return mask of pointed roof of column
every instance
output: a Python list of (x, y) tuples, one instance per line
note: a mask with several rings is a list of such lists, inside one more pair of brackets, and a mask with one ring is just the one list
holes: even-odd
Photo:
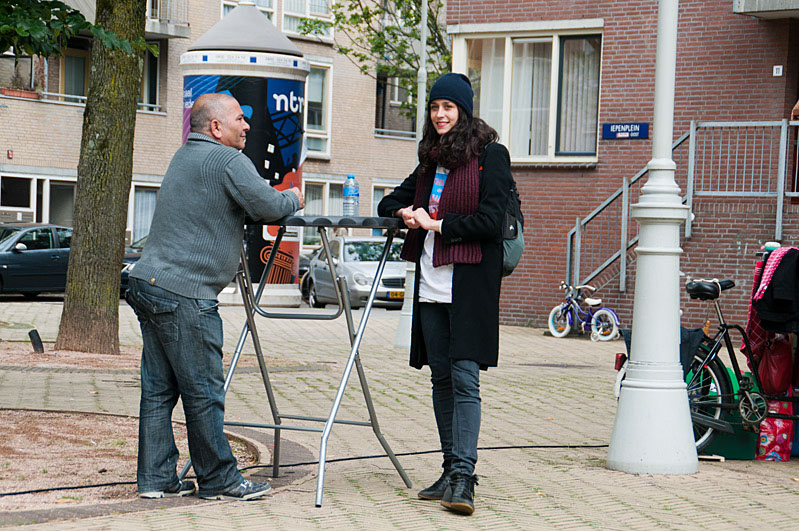
[(276, 53), (302, 57), (303, 53), (281, 32), (270, 21), (255, 5), (253, 1), (241, 0), (240, 4), (195, 41), (188, 49), (189, 51), (210, 50), (222, 50)]

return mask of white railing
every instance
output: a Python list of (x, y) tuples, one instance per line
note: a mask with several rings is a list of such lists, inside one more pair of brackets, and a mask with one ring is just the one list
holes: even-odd
[(148, 19), (157, 20), (164, 23), (176, 24), (183, 25), (188, 24), (188, 0), (147, 0), (147, 15)]

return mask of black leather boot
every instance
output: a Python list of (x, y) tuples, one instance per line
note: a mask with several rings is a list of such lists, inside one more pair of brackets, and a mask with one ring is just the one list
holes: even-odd
[(441, 500), (447, 487), (449, 486), (450, 480), (451, 469), (445, 467), (443, 472), (439, 479), (430, 486), (418, 492), (418, 497), (427, 500)]
[(478, 484), (476, 475), (466, 475), (454, 470), (449, 479), (449, 485), (444, 494), (441, 501), (441, 505), (452, 511), (463, 514), (470, 515), (474, 513), (474, 485)]

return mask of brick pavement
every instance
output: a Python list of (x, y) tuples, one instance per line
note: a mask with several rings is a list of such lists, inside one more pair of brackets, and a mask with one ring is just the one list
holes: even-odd
[[(482, 374), (483, 419), (480, 447), (520, 447), (480, 451), (475, 515), (467, 519), (448, 513), (436, 503), (416, 500), (415, 492), (439, 476), (440, 457), (435, 453), (399, 457), (415, 485), (407, 490), (387, 458), (334, 462), (327, 465), (323, 508), (314, 507), (315, 474), (307, 474), (263, 500), (251, 502), (209, 502), (167, 507), (154, 500), (151, 510), (58, 522), (58, 529), (186, 529), (264, 527), (280, 529), (432, 529), (596, 528), (602, 529), (793, 528), (799, 491), (799, 461), (778, 464), (749, 461), (701, 462), (699, 474), (682, 476), (636, 476), (605, 469), (606, 448), (584, 448), (580, 445), (604, 445), (609, 441), (615, 412), (612, 362), (621, 342), (598, 344), (579, 338), (553, 339), (539, 329), (502, 327), (500, 367)], [(336, 321), (258, 320), (267, 355), (282, 365), (272, 378), (280, 412), (326, 416), (346, 360), (346, 327), (342, 317)], [(361, 351), (381, 427), (396, 453), (434, 451), (437, 442), (426, 372), (408, 368), (406, 352), (392, 348), (398, 313), (378, 311), (371, 316)], [(34, 371), (0, 370), (0, 406), (105, 412), (136, 415), (138, 399), (137, 375), (121, 372)], [(61, 306), (58, 302), (0, 303), (0, 320), (9, 324), (0, 329), (1, 340), (27, 340), (27, 331), (35, 326), (46, 341), (55, 339)], [(226, 402), (228, 420), (271, 422), (263, 385), (257, 373), (245, 370), (235, 376)], [(380, 454), (380, 445), (367, 428), (337, 425), (328, 446), (328, 459)], [(343, 401), (339, 418), (366, 420), (366, 410), (354, 376)], [(244, 315), (240, 307), (222, 307), (227, 354), (234, 350)], [(134, 315), (123, 303), (120, 308), (120, 341), (127, 346), (141, 344)], [(319, 435), (314, 433), (284, 432), (284, 438), (318, 456)], [(547, 445), (574, 446), (570, 448), (528, 448)], [(53, 523), (29, 526), (43, 529)]]

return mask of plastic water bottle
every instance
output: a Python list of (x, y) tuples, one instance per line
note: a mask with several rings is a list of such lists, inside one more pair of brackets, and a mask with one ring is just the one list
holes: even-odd
[(343, 216), (353, 217), (357, 217), (359, 213), (359, 186), (355, 178), (354, 174), (348, 174), (343, 187)]

